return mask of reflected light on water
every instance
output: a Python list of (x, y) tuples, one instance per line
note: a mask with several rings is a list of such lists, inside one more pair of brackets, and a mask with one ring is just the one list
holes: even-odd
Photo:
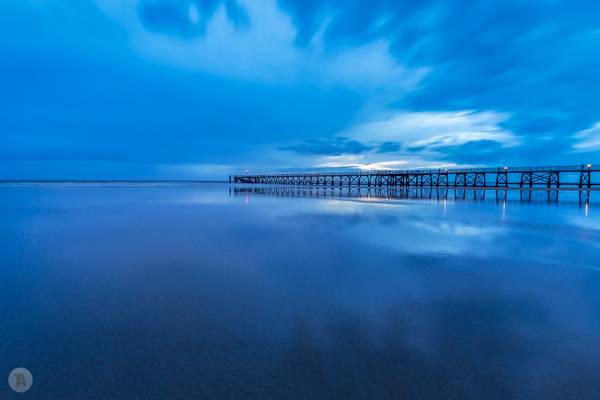
[(586, 201), (585, 206), (585, 216), (588, 217), (589, 213), (589, 203), (590, 202)]
[[(527, 202), (512, 194), (503, 199), (491, 193), (371, 192), (288, 190), (230, 190), (228, 185), (188, 187), (110, 188), (3, 187), (0, 194), (0, 314), (9, 323), (3, 324), (0, 366), (8, 372), (23, 360), (36, 376), (36, 389), (42, 398), (65, 399), (64, 385), (54, 384), (74, 375), (68, 386), (70, 397), (92, 399), (125, 398), (117, 382), (129, 376), (128, 391), (140, 398), (238, 397), (287, 399), (406, 398), (514, 398), (518, 392), (522, 399), (600, 398), (597, 376), (600, 369), (600, 272), (596, 267), (600, 251), (600, 218), (588, 209), (595, 207), (567, 194), (548, 205), (546, 192)], [(511, 219), (505, 214), (510, 202)]]

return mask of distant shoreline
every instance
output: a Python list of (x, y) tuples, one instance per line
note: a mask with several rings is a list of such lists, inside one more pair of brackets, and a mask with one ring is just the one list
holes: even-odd
[(0, 186), (4, 185), (19, 184), (41, 184), (56, 185), (67, 184), (84, 185), (88, 184), (97, 185), (109, 185), (113, 184), (122, 185), (182, 184), (227, 184), (236, 187), (259, 188), (293, 188), (306, 190), (323, 191), (341, 191), (350, 190), (354, 191), (358, 190), (363, 191), (424, 191), (469, 191), (514, 191), (531, 192), (542, 191), (555, 192), (559, 191), (590, 192), (600, 191), (600, 187), (582, 188), (575, 187), (573, 183), (563, 183), (564, 186), (558, 187), (518, 187), (512, 186), (508, 187), (500, 186), (475, 187), (471, 186), (451, 186), (437, 187), (433, 186), (419, 187), (398, 187), (394, 186), (370, 187), (353, 185), (349, 186), (302, 185), (234, 183), (227, 180), (102, 180), (98, 179), (92, 180), (42, 180), (38, 179), (20, 180), (4, 180), (0, 179)]

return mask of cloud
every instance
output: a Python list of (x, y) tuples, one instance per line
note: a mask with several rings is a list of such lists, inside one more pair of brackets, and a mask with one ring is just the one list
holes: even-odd
[(443, 148), (444, 159), (451, 160), (459, 163), (489, 165), (505, 165), (507, 156), (513, 148), (508, 149), (504, 148), (502, 144), (498, 142), (489, 140), (481, 140), (479, 141), (473, 141), (455, 146), (451, 146)]
[(479, 141), (498, 142), (504, 147), (519, 145), (519, 139), (510, 131), (500, 125), (510, 117), (506, 114), (490, 111), (452, 111), (432, 112), (390, 111), (389, 114), (373, 121), (360, 124), (351, 128), (343, 134), (356, 140), (366, 141), (397, 142), (403, 143), (406, 147), (421, 150), (427, 149), (432, 150)]
[(329, 139), (304, 139), (301, 143), (278, 147), (278, 150), (294, 152), (298, 154), (325, 155), (331, 156), (352, 155), (374, 152), (379, 153), (398, 153), (402, 148), (402, 144), (397, 142), (393, 142), (373, 143), (367, 144), (341, 136), (336, 136)]
[(307, 139), (298, 144), (279, 147), (279, 150), (288, 151), (293, 151), (300, 154), (331, 155), (354, 154), (360, 154), (372, 149), (373, 148), (357, 141), (342, 137), (335, 137), (330, 139)]
[(600, 121), (597, 122), (591, 127), (587, 129), (579, 131), (575, 135), (577, 142), (572, 145), (573, 149), (578, 152), (595, 151), (600, 151)]
[[(314, 37), (309, 46), (301, 48), (296, 45), (297, 29), (288, 15), (280, 9), (274, 1), (257, 0), (200, 2), (195, 0), (148, 0), (140, 5), (138, 14), (133, 1), (97, 0), (97, 4), (106, 14), (119, 21), (129, 32), (134, 49), (141, 54), (156, 61), (235, 79), (274, 84), (315, 84), (327, 87), (342, 85), (361, 91), (393, 92), (397, 95), (417, 87), (431, 69), (426, 66), (411, 68), (400, 62), (392, 55), (388, 40), (384, 38), (338, 49), (334, 51), (325, 51), (318, 36)], [(242, 24), (246, 29), (237, 29)], [(243, 18), (234, 15), (243, 14)]]
[(510, 117), (506, 114), (489, 111), (442, 111), (418, 112), (390, 110), (374, 120), (357, 124), (329, 139), (314, 139), (297, 144), (278, 147), (275, 152), (279, 151), (294, 152), (294, 157), (284, 159), (286, 163), (294, 162), (299, 166), (336, 169), (382, 170), (421, 167), (435, 168), (480, 165), (507, 160), (502, 154), (510, 154), (511, 149), (519, 147), (520, 139), (509, 130), (501, 126)]
[(41, 165), (62, 164), (64, 171), (73, 171), (69, 158), (96, 157), (98, 164), (116, 164), (102, 159), (121, 157), (124, 174), (131, 172), (126, 163), (140, 163), (139, 175), (152, 169), (146, 165), (186, 164), (206, 167), (177, 169), (201, 173), (246, 168), (254, 170), (333, 168), (398, 168), (449, 165), (582, 163), (581, 153), (599, 151), (597, 94), (600, 90), (600, 39), (597, 18), (600, 4), (591, 2), (582, 8), (572, 2), (503, 0), (469, 2), (449, 0), (431, 1), (243, 0), (100, 0), (68, 4), (60, 0), (1, 2), (0, 82), (5, 94), (0, 140), (5, 163)]
[(392, 153), (400, 151), (402, 147), (402, 144), (398, 142), (387, 141), (379, 145), (377, 149), (377, 152), (382, 153)]
[(138, 10), (140, 18), (145, 27), (152, 31), (165, 33), (175, 35), (186, 39), (204, 35), (206, 31), (206, 27), (207, 23), (222, 4), (225, 8), (226, 14), (230, 22), (237, 28), (246, 27), (249, 23), (247, 14), (244, 8), (237, 4), (236, 0), (205, 0), (201, 1), (197, 0), (144, 0), (139, 3)]
[[(422, 66), (432, 67), (417, 89), (395, 102), (394, 107), (413, 111), (444, 110), (496, 110), (511, 116), (503, 125), (523, 138), (522, 153), (512, 152), (514, 160), (527, 160), (529, 143), (543, 138), (556, 146), (551, 154), (556, 162), (565, 162), (572, 144), (573, 133), (598, 121), (597, 94), (600, 89), (600, 37), (596, 15), (600, 12), (600, 3), (588, 2), (584, 8), (570, 2), (539, 0), (524, 2), (517, 0), (498, 0), (471, 2), (448, 0), (415, 2), (411, 1), (377, 2), (362, 0), (341, 3), (334, 0), (307, 1), (301, 0), (278, 0), (282, 8), (290, 14), (298, 30), (297, 43), (301, 46), (309, 46), (315, 36), (320, 36), (324, 49), (332, 51), (347, 46), (357, 46), (384, 38), (388, 41), (390, 52), (397, 61), (411, 68)], [(328, 20), (326, 30), (321, 32), (321, 21)]]
[(423, 154), (401, 151), (400, 147), (398, 151), (379, 152), (380, 145), (370, 144), (367, 150), (360, 152), (346, 152), (338, 154), (327, 154), (323, 152), (299, 152), (291, 149), (273, 148), (264, 148), (257, 151), (261, 161), (258, 165), (254, 163), (253, 171), (257, 173), (275, 171), (285, 172), (289, 171), (354, 170), (381, 170), (415, 168), (432, 168), (457, 167), (456, 163), (446, 160), (441, 154)]
[(519, 147), (520, 138), (501, 125), (509, 119), (509, 115), (492, 111), (438, 111), (420, 112), (388, 110), (372, 120), (357, 123), (329, 138), (305, 140), (296, 144), (280, 146), (260, 152), (271, 156), (270, 162), (282, 169), (344, 169), (381, 170), (415, 168), (435, 168), (482, 165), (507, 160), (502, 156)]

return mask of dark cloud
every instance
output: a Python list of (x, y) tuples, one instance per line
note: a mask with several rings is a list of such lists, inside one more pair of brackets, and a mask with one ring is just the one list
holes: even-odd
[(453, 160), (457, 159), (461, 163), (473, 164), (490, 163), (496, 165), (504, 165), (506, 160), (502, 160), (502, 155), (504, 152), (502, 148), (502, 144), (494, 141), (486, 140), (482, 140), (480, 141), (475, 141), (455, 146), (449, 146), (440, 150), (443, 155), (443, 158)]
[(385, 142), (378, 146), (377, 151), (379, 153), (391, 153), (399, 151), (402, 147), (401, 143), (395, 142)]
[[(182, 68), (167, 53), (146, 57), (146, 35), (137, 36), (137, 25), (126, 18), (132, 4), (115, 5), (115, 12), (79, 1), (67, 8), (56, 6), (55, 2), (0, 2), (0, 84), (2, 95), (0, 101), (0, 176), (11, 177), (33, 164), (27, 175), (49, 174), (52, 167), (72, 174), (72, 160), (128, 160), (128, 165), (212, 164), (249, 165), (262, 162), (255, 150), (284, 143), (293, 145), (281, 148), (308, 155), (368, 154), (364, 162), (377, 162), (396, 151), (421, 152), (420, 158), (461, 163), (510, 164), (596, 163), (600, 152), (573, 152), (576, 132), (590, 127), (600, 119), (597, 96), (600, 91), (600, 5), (597, 1), (449, 0), (357, 0), (350, 2), (331, 0), (277, 0), (285, 15), (271, 15), (260, 23), (294, 23), (298, 64), (285, 71), (287, 47), (275, 47), (262, 53), (261, 72), (235, 56), (222, 55), (224, 65), (248, 68), (247, 74), (223, 73), (217, 68)], [(380, 113), (425, 111), (487, 110), (508, 115), (496, 128), (512, 132), (521, 144), (509, 148), (487, 140), (458, 146), (430, 145), (426, 148), (408, 148), (362, 136), (361, 141), (331, 138), (366, 120), (376, 119)], [(201, 38), (215, 13), (224, 10), (232, 26), (241, 28), (254, 22), (247, 17), (252, 14), (234, 0), (139, 0), (136, 4), (139, 20), (149, 32), (185, 39)], [(331, 60), (348, 60), (328, 56), (344, 54), (377, 40), (385, 40), (394, 59), (410, 71), (417, 67), (430, 67), (430, 72), (416, 89), (391, 98), (392, 90), (386, 93), (333, 79), (331, 73), (339, 70), (350, 75), (382, 60), (367, 58), (347, 61), (341, 70), (329, 68)], [(304, 54), (325, 71), (302, 68)], [(270, 74), (294, 78), (284, 84), (276, 78), (269, 84), (262, 79)], [(318, 33), (319, 52), (307, 48)], [(264, 3), (254, 1), (246, 7), (265, 7)], [(194, 45), (190, 43), (190, 60), (195, 62)], [(131, 173), (130, 166), (122, 168), (121, 177)], [(251, 42), (248, 46), (265, 46), (265, 42)], [(307, 139), (315, 132), (323, 139)], [(88, 171), (91, 178), (97, 175), (96, 169)], [(278, 28), (265, 25), (263, 32)]]
[(562, 140), (562, 145), (552, 151), (557, 159), (567, 157), (571, 148), (571, 135), (576, 131), (587, 128), (600, 118), (597, 106), (597, 94), (600, 90), (600, 19), (600, 3), (591, 1), (579, 3), (538, 0), (526, 2), (515, 0), (497, 0), (472, 2), (448, 0), (436, 1), (372, 1), (362, 0), (340, 3), (333, 0), (279, 0), (280, 7), (290, 13), (298, 30), (297, 41), (298, 46), (306, 46), (317, 33), (321, 34), (326, 51), (335, 52), (339, 49), (383, 39), (388, 41), (397, 60), (411, 67), (432, 67), (431, 72), (425, 80), (421, 90), (415, 91), (395, 102), (391, 106), (415, 111), (458, 110), (470, 109), (508, 112), (512, 116), (504, 125), (525, 139), (520, 154), (511, 151), (511, 155), (521, 159), (528, 154), (528, 141), (544, 136)]
[[(559, 144), (552, 154), (556, 161), (571, 158), (572, 135), (600, 120), (596, 98), (600, 88), (600, 21), (594, 16), (600, 14), (600, 3), (588, 1), (578, 4), (541, 0), (526, 2), (518, 0), (463, 1), (361, 0), (340, 3), (334, 0), (278, 0), (279, 7), (291, 17), (297, 31), (296, 45), (304, 49), (318, 33), (326, 51), (331, 53), (383, 39), (390, 43), (390, 50), (396, 59), (409, 67), (430, 67), (431, 71), (420, 88), (391, 103), (391, 107), (419, 111), (490, 110), (509, 113), (512, 117), (501, 125), (523, 138), (523, 145), (509, 150), (491, 142), (484, 141), (470, 146), (502, 154), (501, 158), (518, 163), (528, 159), (532, 143), (542, 138)], [(191, 1), (144, 0), (140, 14), (149, 29), (174, 33), (184, 37), (202, 34), (205, 24), (220, 4), (224, 4), (231, 19), (237, 26), (248, 22), (243, 9), (234, 2), (210, 1), (193, 1), (202, 16), (199, 23), (193, 24), (188, 13)], [(368, 150), (384, 153), (398, 151), (396, 145), (386, 144), (372, 149), (361, 143), (331, 143), (327, 140), (310, 140), (283, 149), (306, 154), (355, 154)], [(463, 157), (460, 147), (446, 147), (443, 153), (451, 155), (457, 150), (455, 161)], [(414, 153), (425, 149), (410, 148)]]
[(364, 144), (358, 141), (342, 137), (337, 137), (329, 139), (307, 139), (298, 144), (287, 146), (278, 147), (279, 150), (295, 152), (299, 154), (310, 155), (331, 155), (354, 154), (359, 154), (373, 149), (373, 147)]
[(238, 4), (236, 0), (143, 0), (139, 5), (138, 11), (141, 20), (147, 29), (154, 31), (175, 35), (184, 38), (189, 38), (204, 35), (207, 23), (222, 4), (225, 8), (228, 19), (237, 27), (246, 27), (249, 23), (249, 18), (244, 8)]
[[(460, 145), (441, 147), (434, 149), (440, 155), (440, 159), (461, 164), (514, 165), (550, 165), (557, 162), (555, 152), (547, 150), (553, 148), (559, 149), (563, 144), (562, 138), (550, 140), (532, 140), (527, 143), (526, 149), (520, 146), (503, 147), (502, 143), (486, 140), (476, 141), (470, 142)], [(567, 154), (561, 157), (560, 161), (566, 164), (579, 164), (587, 160), (591, 159), (588, 155), (584, 157), (580, 154)], [(523, 156), (527, 153), (527, 157)]]

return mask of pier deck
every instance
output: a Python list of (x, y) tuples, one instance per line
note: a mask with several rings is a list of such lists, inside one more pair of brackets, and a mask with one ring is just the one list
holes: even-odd
[(466, 188), (532, 188), (537, 187), (556, 188), (567, 187), (583, 189), (600, 188), (600, 181), (599, 177), (600, 167), (596, 167), (591, 164), (572, 166), (516, 167), (477, 168), (457, 169), (430, 169), (342, 172), (318, 173), (299, 173), (248, 175), (234, 175), (229, 177), (230, 182), (234, 183), (257, 184), (271, 184), (305, 186), (408, 187), (443, 187)]

